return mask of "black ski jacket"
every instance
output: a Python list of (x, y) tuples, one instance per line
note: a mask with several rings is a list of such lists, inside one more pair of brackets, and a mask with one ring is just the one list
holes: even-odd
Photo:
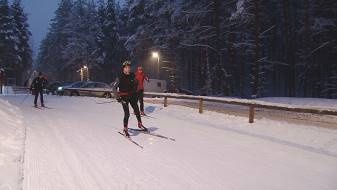
[(45, 78), (44, 80), (44, 77), (35, 77), (33, 81), (30, 88), (31, 90), (35, 90), (38, 91), (43, 90), (43, 89), (46, 85), (47, 82)]
[(125, 96), (132, 96), (136, 94), (137, 92), (138, 82), (135, 77), (135, 75), (136, 74), (132, 73), (129, 75), (127, 75), (123, 73), (122, 72), (118, 78), (117, 78), (114, 86), (119, 89), (118, 94), (118, 96), (122, 97)]

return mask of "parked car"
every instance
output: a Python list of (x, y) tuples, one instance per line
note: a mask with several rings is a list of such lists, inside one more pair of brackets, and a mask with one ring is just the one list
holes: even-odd
[(113, 96), (112, 91), (112, 87), (109, 85), (105, 83), (97, 82), (88, 82), (88, 83), (78, 88), (67, 88), (66, 91), (69, 91), (71, 96), (91, 96), (95, 97), (112, 98)]
[(57, 89), (56, 94), (59, 95), (72, 95), (68, 92), (70, 91), (65, 91), (65, 89), (72, 88), (79, 88), (88, 83), (87, 81), (77, 81), (79, 82), (69, 83), (65, 83), (63, 86), (59, 86)]
[(57, 91), (58, 87), (62, 85), (60, 82), (56, 82), (49, 84), (46, 89), (46, 93), (49, 94), (53, 94), (53, 95), (57, 94)]

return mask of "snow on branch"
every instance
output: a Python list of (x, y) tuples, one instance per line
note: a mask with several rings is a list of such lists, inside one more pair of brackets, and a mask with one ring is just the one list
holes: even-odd
[(193, 12), (185, 11), (181, 11), (182, 13), (189, 14), (199, 14), (212, 13), (212, 11), (205, 11)]
[(336, 41), (336, 39), (328, 42), (325, 42), (318, 47), (311, 51), (308, 56), (309, 57), (312, 55), (317, 51), (323, 48), (328, 45), (334, 41)]
[(274, 25), (272, 26), (266, 30), (261, 33), (259, 37), (262, 38), (264, 34), (269, 32), (270, 31), (275, 28), (276, 25)]
[(217, 53), (219, 56), (220, 54), (220, 52), (213, 47), (209, 45), (205, 44), (189, 44), (181, 43), (179, 44), (184, 46), (191, 47), (205, 47), (210, 49)]

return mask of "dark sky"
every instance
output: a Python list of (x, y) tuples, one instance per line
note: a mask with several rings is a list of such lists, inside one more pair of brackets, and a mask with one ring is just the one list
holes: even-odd
[[(22, 0), (24, 7), (26, 13), (28, 13), (29, 24), (30, 26), (30, 30), (32, 33), (32, 38), (31, 43), (34, 51), (34, 55), (36, 56), (41, 40), (44, 38), (48, 30), (50, 20), (54, 17), (54, 13), (57, 8), (58, 4), (60, 0)], [(123, 3), (125, 1), (123, 0), (119, 0), (119, 2)]]
[(53, 18), (55, 10), (57, 9), (57, 7), (59, 0), (22, 0), (22, 1), (24, 5), (25, 12), (29, 13), (28, 14), (28, 21), (30, 26), (30, 30), (32, 33), (32, 45), (34, 53), (34, 55), (36, 55), (41, 41), (43, 39), (47, 32), (49, 25), (50, 20)]

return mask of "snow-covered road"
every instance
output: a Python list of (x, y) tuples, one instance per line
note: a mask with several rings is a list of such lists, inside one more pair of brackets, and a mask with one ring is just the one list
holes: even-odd
[[(144, 124), (154, 132), (177, 140), (171, 141), (143, 134), (134, 133), (132, 138), (145, 148), (139, 148), (122, 137), (117, 132), (121, 130), (122, 122), (122, 109), (118, 103), (99, 104), (95, 102), (107, 101), (103, 99), (47, 96), (47, 104), (51, 109), (36, 109), (31, 106), (32, 98), (30, 97), (21, 105), (22, 96), (9, 96), (0, 98), (20, 108), (23, 118), (23, 124), (26, 130), (23, 190), (91, 190), (102, 189), (141, 190), (182, 189), (186, 190), (211, 189), (259, 190), (263, 189), (274, 190), (278, 189), (315, 190), (337, 190), (337, 130), (291, 124), (262, 119), (253, 124), (248, 124), (246, 117), (237, 117), (211, 112), (201, 115), (191, 108), (176, 106), (164, 108), (160, 105), (150, 104), (146, 105), (146, 112), (154, 118), (144, 118)], [(130, 127), (136, 127), (136, 121), (132, 115)]]

